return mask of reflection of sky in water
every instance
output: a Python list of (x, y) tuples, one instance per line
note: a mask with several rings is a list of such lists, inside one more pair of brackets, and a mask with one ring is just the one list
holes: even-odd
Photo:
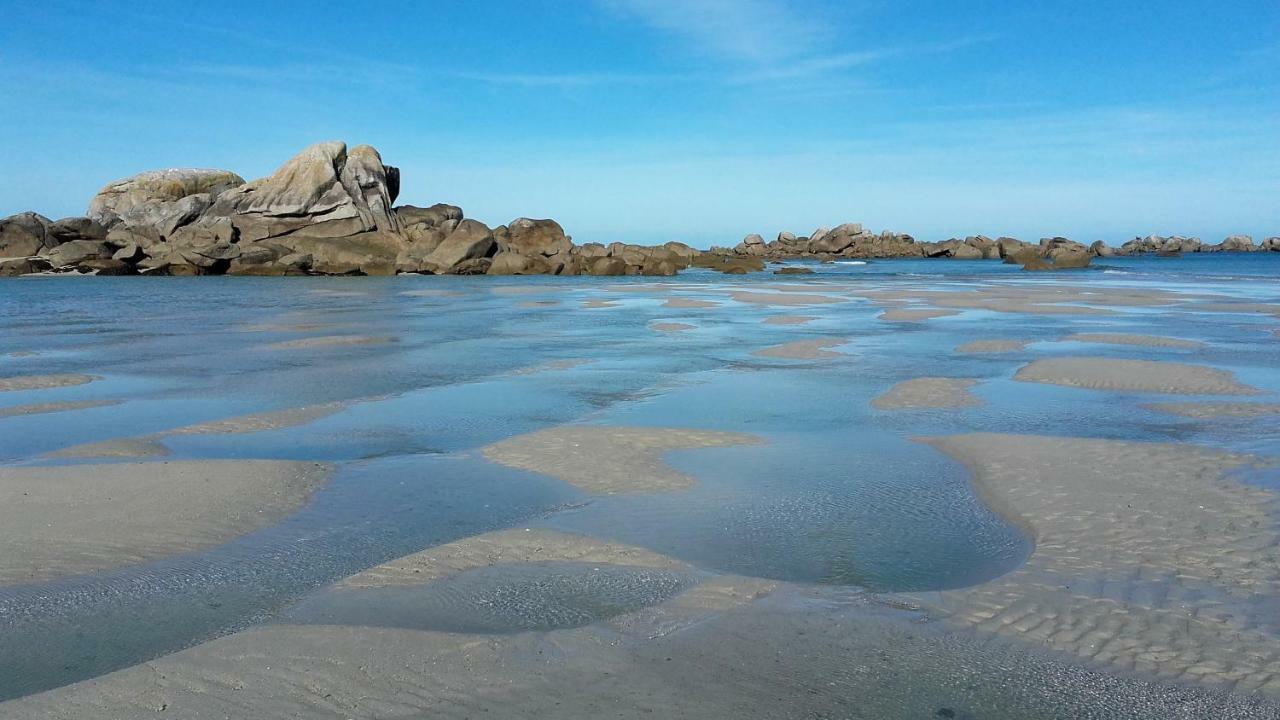
[[(0, 375), (87, 373), (104, 378), (84, 386), (0, 394), (0, 406), (112, 398), (120, 405), (0, 420), (0, 462), (27, 463), (64, 446), (139, 435), (230, 416), (339, 400), (360, 401), (307, 425), (255, 433), (164, 438), (176, 458), (293, 458), (342, 462), (334, 481), (287, 521), (210, 551), (39, 587), (0, 589), (0, 635), (5, 643), (0, 696), (86, 677), (268, 618), (316, 587), (388, 559), (461, 537), (523, 523), (575, 529), (667, 552), (707, 570), (886, 589), (950, 588), (982, 581), (1015, 567), (1028, 553), (1027, 542), (972, 498), (963, 468), (912, 438), (966, 432), (1008, 432), (1192, 443), (1275, 456), (1280, 446), (1269, 419), (1198, 420), (1142, 410), (1137, 403), (1212, 398), (1100, 392), (1012, 381), (1016, 368), (1036, 357), (1085, 355), (1193, 362), (1231, 369), (1243, 383), (1280, 393), (1280, 344), (1270, 334), (1280, 323), (1270, 316), (1121, 309), (1114, 316), (1044, 316), (971, 310), (919, 324), (878, 321), (882, 307), (856, 297), (835, 305), (772, 307), (734, 303), (723, 290), (806, 280), (765, 274), (729, 278), (695, 270), (676, 278), (233, 278), (59, 279), (7, 282), (0, 308)], [(765, 445), (674, 452), (668, 460), (699, 482), (683, 493), (589, 498), (556, 480), (487, 464), (474, 453), (486, 443), (566, 422), (688, 427), (760, 434)], [(978, 282), (1132, 284), (1277, 302), (1280, 253), (1273, 259), (1107, 260), (1105, 270), (1037, 277), (997, 263), (910, 261), (815, 267), (817, 278), (866, 289)], [(972, 390), (986, 405), (958, 410), (878, 412), (868, 402), (898, 381), (927, 375), (978, 378)], [(751, 351), (796, 339), (847, 338), (840, 360), (816, 363), (756, 357)], [(1055, 341), (1074, 332), (1148, 333), (1203, 340), (1209, 346), (1190, 350)], [(392, 336), (391, 344), (272, 351), (270, 343), (327, 335)], [(989, 355), (955, 354), (954, 347), (975, 339), (1029, 340), (1025, 350)], [(670, 296), (713, 300), (721, 306), (695, 309), (663, 307)], [(761, 325), (772, 315), (814, 315), (806, 326)], [(662, 321), (694, 324), (688, 333), (658, 333), (647, 326)], [(423, 288), (455, 291), (448, 297), (403, 295)], [(586, 300), (613, 300), (617, 308), (583, 309)], [(580, 360), (585, 364), (527, 372), (554, 362)], [(1273, 487), (1274, 475), (1257, 474), (1249, 481)], [(523, 307), (524, 302), (550, 299), (559, 305)], [(850, 286), (819, 291), (846, 298)]]

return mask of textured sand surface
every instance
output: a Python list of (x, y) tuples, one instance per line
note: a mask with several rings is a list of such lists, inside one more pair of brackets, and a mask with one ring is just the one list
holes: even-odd
[(1158, 361), (1081, 357), (1039, 359), (1019, 369), (1014, 376), (1015, 380), (1090, 389), (1123, 392), (1145, 392), (1171, 394), (1239, 395), (1260, 394), (1259, 390), (1238, 383), (1232, 373), (1204, 366)]
[(122, 438), (82, 444), (68, 447), (47, 454), (47, 457), (60, 458), (133, 458), (166, 456), (170, 452), (165, 446), (152, 437), (143, 437), (139, 438)]
[(301, 506), (328, 475), (328, 467), (314, 463), (263, 461), (195, 461), (0, 468), (0, 547), (0, 585), (43, 580), (135, 564), (173, 554), (207, 548), (272, 523)]
[(80, 374), (54, 374), (52, 375), (33, 375), (4, 377), (0, 379), (0, 392), (46, 389), (75, 386), (89, 383), (99, 379), (95, 376)]
[(618, 303), (613, 301), (603, 300), (586, 300), (582, 302), (582, 307), (586, 309), (596, 309), (617, 307)]
[(1105, 333), (1076, 333), (1062, 338), (1062, 340), (1089, 343), (1126, 345), (1165, 348), (1182, 348), (1191, 349), (1205, 347), (1204, 343), (1198, 341), (1167, 337), (1137, 334)]
[(37, 403), (0, 408), (0, 418), (42, 414), (89, 409), (119, 404), (121, 400), (113, 400), (103, 399), (97, 400)]
[(1028, 341), (1012, 340), (977, 340), (956, 347), (956, 352), (978, 354), (1016, 352), (1025, 349)]
[(827, 348), (840, 346), (849, 342), (848, 338), (821, 338), (817, 339), (800, 340), (754, 351), (753, 355), (762, 357), (786, 359), (820, 359), (842, 357), (844, 353), (827, 350)]
[(891, 322), (917, 322), (942, 317), (957, 315), (958, 311), (952, 310), (921, 308), (897, 308), (884, 311), (877, 317), (881, 320)]
[(1173, 402), (1144, 404), (1143, 407), (1157, 411), (1186, 417), (1207, 419), (1216, 418), (1252, 418), (1280, 414), (1280, 403), (1220, 402)]
[(306, 424), (334, 414), (347, 407), (350, 403), (342, 402), (334, 402), (251, 414), (190, 425), (163, 432), (164, 435), (244, 434), (278, 429)]
[(884, 410), (954, 408), (969, 406), (982, 405), (983, 401), (968, 390), (978, 381), (970, 379), (927, 377), (907, 380), (896, 384), (886, 392), (872, 400), (873, 407)]
[(300, 339), (269, 344), (265, 348), (275, 350), (295, 350), (344, 347), (383, 344), (393, 342), (395, 338), (387, 336), (338, 335), (340, 336), (325, 336)]
[(778, 315), (765, 318), (761, 322), (768, 325), (801, 325), (806, 324), (818, 318), (813, 316), (793, 315)]
[(559, 562), (602, 563), (659, 568), (684, 568), (684, 564), (666, 556), (640, 548), (596, 539), (588, 536), (542, 529), (512, 529), (470, 537), (396, 559), (340, 581), (338, 588), (413, 586), (434, 580), (450, 574), (492, 565), (516, 563)]
[(663, 307), (676, 308), (704, 308), (717, 307), (721, 304), (715, 302), (688, 298), (670, 298), (663, 303)]
[(585, 491), (598, 494), (675, 491), (691, 487), (695, 479), (672, 468), (663, 461), (664, 453), (679, 449), (706, 448), (759, 443), (760, 438), (743, 434), (671, 428), (566, 425), (514, 437), (485, 447), (482, 452), (489, 460), (508, 466), (556, 477)]
[(786, 293), (763, 293), (739, 291), (729, 292), (730, 297), (737, 302), (767, 306), (795, 306), (829, 304), (844, 302), (843, 298), (821, 295)]
[(696, 327), (690, 324), (674, 322), (660, 322), (650, 324), (649, 328), (656, 331), (669, 333), (674, 332), (678, 332), (690, 330)]
[(517, 376), (530, 375), (544, 372), (570, 369), (591, 363), (591, 360), (581, 359), (567, 359), (539, 364), (516, 369), (509, 372), (508, 375)]
[(1237, 690), (1280, 693), (1280, 620), (1274, 612), (1280, 593), (1280, 532), (1273, 518), (1278, 504), (1276, 494), (1223, 477), (1227, 471), (1254, 463), (1253, 458), (1187, 446), (1056, 437), (977, 434), (936, 438), (927, 442), (969, 467), (975, 492), (991, 507), (1035, 536), (1036, 548), (1025, 566), (995, 581), (969, 589), (943, 592), (928, 600), (956, 620), (996, 634), (1075, 655), (1110, 667), (1220, 685)]

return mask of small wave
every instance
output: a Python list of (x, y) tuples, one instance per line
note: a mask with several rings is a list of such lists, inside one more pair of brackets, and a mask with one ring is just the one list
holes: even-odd
[(834, 264), (839, 265), (867, 265), (869, 262), (862, 260), (854, 260), (852, 261), (835, 261)]

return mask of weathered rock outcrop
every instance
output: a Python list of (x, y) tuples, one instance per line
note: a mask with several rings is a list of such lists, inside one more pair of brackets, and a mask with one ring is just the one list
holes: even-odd
[[(873, 234), (857, 222), (819, 228), (806, 237), (783, 231), (767, 243), (760, 234), (748, 234), (738, 246), (700, 251), (678, 241), (656, 246), (590, 243), (578, 246), (555, 220), (520, 218), (492, 229), (452, 205), (395, 206), (400, 187), (399, 169), (385, 164), (376, 149), (334, 141), (311, 144), (267, 177), (249, 182), (229, 170), (171, 169), (141, 173), (109, 184), (93, 197), (85, 216), (54, 221), (30, 211), (0, 220), (0, 275), (71, 271), (98, 274), (198, 275), (223, 273), (253, 275), (436, 273), (440, 274), (673, 275), (689, 266), (734, 274), (762, 271), (766, 262), (792, 259), (903, 258), (1003, 259), (1033, 269), (1088, 267), (1091, 257), (1143, 253), (1280, 251), (1280, 238), (1270, 238), (1257, 247), (1248, 236), (1231, 236), (1218, 245), (1204, 245), (1196, 238), (1150, 236), (1131, 241), (1115, 251), (1099, 240), (1089, 246), (1062, 237), (1045, 238), (1036, 246), (1008, 237), (971, 236), (938, 242), (917, 242), (912, 236), (888, 231)], [(802, 273), (805, 269), (790, 268), (780, 273)]]

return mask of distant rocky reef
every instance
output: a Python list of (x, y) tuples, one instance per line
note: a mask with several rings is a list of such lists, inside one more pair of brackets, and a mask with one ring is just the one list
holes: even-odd
[(1116, 254), (1280, 250), (1280, 238), (1270, 238), (1259, 248), (1247, 237), (1235, 236), (1214, 247), (1190, 237), (1135, 239), (1115, 251), (1099, 242), (1089, 246), (1062, 238), (1045, 239), (1037, 246), (1009, 238), (972, 237), (937, 243), (918, 243), (909, 235), (867, 232), (853, 222), (800, 237), (785, 232), (769, 243), (752, 234), (736, 247), (700, 251), (678, 241), (658, 246), (588, 243), (577, 246), (555, 220), (519, 218), (494, 229), (464, 215), (461, 208), (443, 203), (425, 207), (395, 205), (400, 189), (400, 170), (384, 163), (375, 148), (328, 141), (307, 147), (268, 177), (249, 182), (226, 170), (172, 169), (147, 172), (108, 184), (91, 201), (85, 216), (53, 221), (32, 211), (0, 219), (0, 276), (61, 272), (104, 275), (389, 275), (399, 273), (470, 275), (672, 275), (691, 265), (736, 274), (764, 270), (768, 260), (914, 257), (999, 258), (1033, 269), (1084, 268), (1092, 257)]

